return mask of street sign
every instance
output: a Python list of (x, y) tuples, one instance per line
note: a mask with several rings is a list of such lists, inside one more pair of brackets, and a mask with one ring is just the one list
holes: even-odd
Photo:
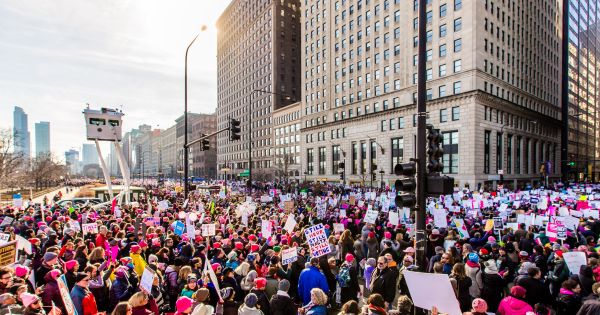
[(503, 175), (503, 170), (498, 170), (498, 174), (501, 175)]
[(230, 169), (228, 168), (222, 168), (221, 171), (226, 172), (230, 171)]

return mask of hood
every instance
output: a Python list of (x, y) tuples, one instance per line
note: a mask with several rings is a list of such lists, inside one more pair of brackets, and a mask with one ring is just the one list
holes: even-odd
[(580, 271), (579, 273), (580, 277), (583, 276), (590, 279), (594, 279), (594, 276), (593, 271), (591, 266), (587, 265), (583, 265), (580, 267)]
[[(510, 296), (506, 298), (502, 301), (505, 302), (506, 307), (516, 311), (521, 310), (525, 308), (529, 308), (530, 310), (528, 311), (532, 311), (531, 306), (525, 302), (514, 297)], [(507, 312), (510, 313), (518, 313), (516, 312)]]
[(52, 277), (50, 272), (48, 272), (44, 277), (44, 281), (47, 283), (57, 281)]
[(273, 295), (273, 296), (270, 303), (270, 307), (271, 311), (276, 310), (283, 310), (291, 303), (293, 303), (292, 299), (283, 295), (275, 294), (277, 295)]
[(238, 310), (238, 315), (261, 315), (262, 313), (256, 308), (251, 308), (247, 307), (245, 304), (240, 308)]
[(167, 272), (165, 273), (170, 273), (175, 271), (172, 267), (168, 266), (170, 267), (167, 267), (165, 271)]

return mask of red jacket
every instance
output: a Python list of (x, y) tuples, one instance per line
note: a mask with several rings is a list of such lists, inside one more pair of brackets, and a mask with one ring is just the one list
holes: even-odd
[(154, 299), (150, 299), (146, 305), (138, 307), (132, 309), (132, 315), (149, 315), (153, 314), (155, 315), (159, 315), (159, 311), (156, 303)]
[(106, 250), (108, 250), (105, 245), (105, 242), (108, 240), (105, 235), (104, 235), (100, 233), (97, 237), (95, 243), (96, 247), (101, 247), (105, 249)]

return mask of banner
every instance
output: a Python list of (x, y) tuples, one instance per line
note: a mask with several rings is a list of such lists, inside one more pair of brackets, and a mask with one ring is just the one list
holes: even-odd
[(311, 252), (312, 257), (319, 257), (323, 255), (328, 254), (331, 250), (328, 243), (326, 234), (324, 228), (322, 224), (319, 224), (306, 229), (305, 230), (305, 234), (308, 241)]
[(292, 247), (294, 248), (287, 249), (282, 251), (282, 265), (286, 265), (292, 262), (297, 261), (297, 247)]

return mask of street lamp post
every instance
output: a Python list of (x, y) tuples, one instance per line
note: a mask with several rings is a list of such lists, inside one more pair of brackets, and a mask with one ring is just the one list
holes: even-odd
[(306, 184), (306, 177), (308, 174), (308, 172), (306, 171), (304, 171), (305, 181), (304, 181)]
[[(252, 109), (248, 116), (248, 143), (249, 149), (248, 147), (249, 158), (248, 179), (247, 186), (251, 192), (252, 186)], [(263, 93), (268, 94), (279, 95), (285, 97), (288, 101), (291, 97), (286, 94), (282, 94), (269, 91), (254, 89), (249, 96), (251, 96), (250, 101), (249, 107), (252, 108), (252, 96), (255, 92), (258, 93)]]
[(383, 176), (385, 172), (382, 170), (379, 171), (381, 180), (381, 184), (380, 188), (384, 187), (383, 186)]
[[(200, 34), (198, 34), (186, 49), (185, 62), (185, 97), (184, 120), (184, 134), (185, 132), (184, 139), (184, 177), (185, 181), (184, 188), (184, 198), (187, 199), (188, 193), (188, 187), (187, 183), (188, 179), (188, 154), (189, 154), (187, 146), (188, 140), (188, 119), (187, 115), (188, 111), (187, 106), (187, 58), (189, 50), (192, 44), (193, 44)], [(204, 25), (201, 28), (201, 32), (206, 30), (208, 26)]]

